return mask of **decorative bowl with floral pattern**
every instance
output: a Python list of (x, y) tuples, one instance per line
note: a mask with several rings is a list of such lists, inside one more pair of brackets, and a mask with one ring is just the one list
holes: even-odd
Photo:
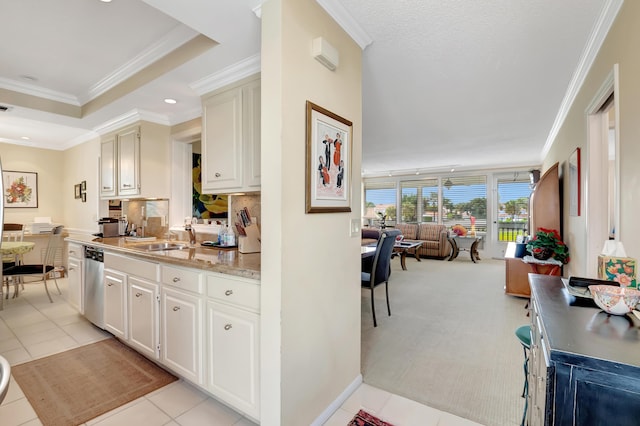
[(595, 302), (602, 310), (608, 313), (616, 315), (623, 315), (632, 311), (640, 301), (640, 291), (635, 289), (630, 288), (605, 285), (591, 285), (588, 287)]

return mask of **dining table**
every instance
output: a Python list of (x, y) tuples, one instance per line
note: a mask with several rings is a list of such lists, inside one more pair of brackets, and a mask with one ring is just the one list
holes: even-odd
[[(7, 256), (14, 256), (16, 263), (20, 255), (27, 253), (33, 250), (35, 246), (35, 242), (27, 241), (2, 241), (0, 245), (0, 254), (3, 259)], [(4, 298), (2, 292), (2, 288), (0, 288), (0, 310), (4, 309), (3, 308), (3, 304)], [(0, 271), (0, 285), (4, 285), (4, 279)]]

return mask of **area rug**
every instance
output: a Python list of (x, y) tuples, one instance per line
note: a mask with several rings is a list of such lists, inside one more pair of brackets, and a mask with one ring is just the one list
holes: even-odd
[(44, 426), (63, 426), (78, 425), (96, 417), (172, 382), (178, 379), (115, 339), (113, 338), (11, 367), (12, 373)]
[(385, 422), (374, 416), (368, 413), (363, 410), (360, 410), (347, 426), (393, 426), (392, 424)]

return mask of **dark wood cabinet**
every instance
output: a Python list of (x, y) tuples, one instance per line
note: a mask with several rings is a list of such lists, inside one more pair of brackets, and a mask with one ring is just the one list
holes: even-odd
[[(544, 228), (560, 230), (560, 205), (559, 186), (558, 163), (556, 163), (547, 170), (537, 183), (530, 198), (529, 215), (529, 234), (533, 236), (538, 228)], [(527, 275), (531, 272), (545, 274), (550, 272), (551, 268), (546, 266), (538, 266), (536, 271), (526, 264), (519, 259), (515, 257), (515, 244), (509, 242), (505, 255), (505, 266), (506, 270), (505, 293), (511, 295), (523, 297), (530, 297), (530, 290)], [(556, 270), (552, 275), (561, 275), (560, 270)]]
[(640, 424), (640, 339), (638, 331), (640, 323), (635, 317), (608, 315), (595, 306), (590, 299), (578, 299), (568, 294), (558, 277), (530, 274), (529, 278), (532, 292), (532, 311), (531, 320), (532, 340), (529, 369), (528, 422), (529, 426), (546, 425), (578, 425), (582, 426), (601, 425), (631, 426)]

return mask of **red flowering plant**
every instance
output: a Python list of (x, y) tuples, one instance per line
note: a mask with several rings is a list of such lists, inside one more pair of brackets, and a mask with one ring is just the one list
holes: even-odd
[(547, 259), (551, 257), (565, 264), (569, 263), (570, 260), (568, 247), (563, 242), (557, 230), (553, 229), (539, 228), (534, 237), (527, 243), (526, 248), (536, 259)]

